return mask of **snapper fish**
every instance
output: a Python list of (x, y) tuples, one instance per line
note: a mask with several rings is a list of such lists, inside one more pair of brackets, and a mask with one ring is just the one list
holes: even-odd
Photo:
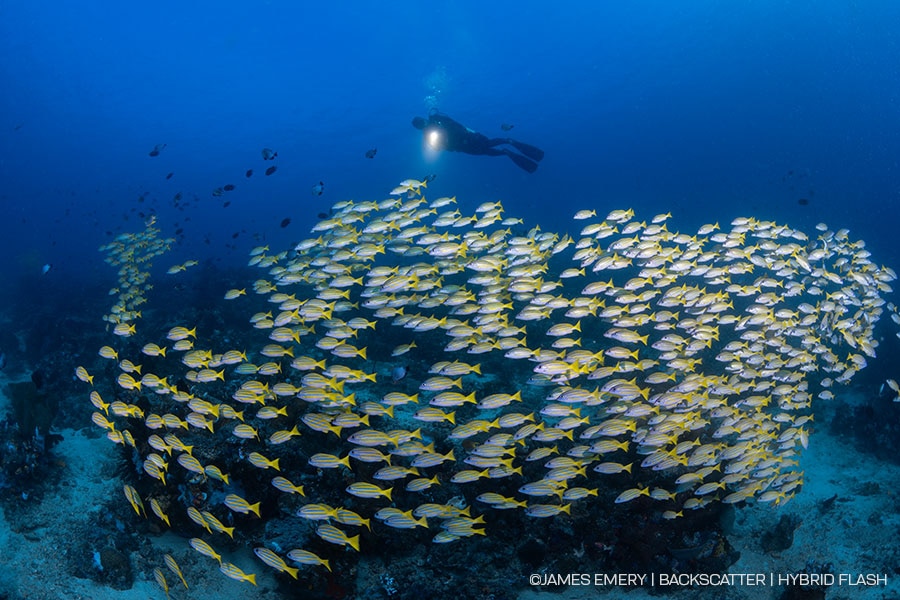
[[(697, 233), (676, 232), (663, 214), (648, 225), (630, 210), (612, 211), (602, 224), (591, 209), (577, 216), (587, 224), (580, 240), (533, 227), (479, 226), (503, 213), (499, 202), (483, 203), (470, 216), (446, 209), (452, 198), (424, 199), (421, 187), (404, 181), (405, 192), (383, 200), (338, 202), (290, 256), (261, 247), (251, 252), (265, 275), (245, 288), (276, 306), (249, 319), (261, 337), (243, 356), (200, 350), (172, 359), (156, 356), (151, 364), (171, 380), (208, 381), (210, 400), (196, 401), (154, 379), (120, 378), (123, 399), (106, 408), (97, 394), (93, 421), (112, 442), (131, 444), (129, 427), (183, 427), (180, 414), (192, 425), (191, 441), (218, 431), (204, 415), (230, 421), (240, 453), (218, 453), (223, 467), (234, 468), (235, 490), (249, 489), (246, 461), (270, 474), (279, 453), (309, 456), (312, 467), (342, 469), (344, 492), (363, 514), (318, 505), (329, 497), (313, 487), (304, 514), (325, 517), (317, 535), (327, 542), (347, 546), (356, 538), (331, 524), (357, 527), (379, 513), (394, 530), (423, 526), (422, 517), (441, 519), (435, 544), (487, 533), (474, 525), (490, 521), (498, 510), (519, 510), (533, 518), (553, 518), (576, 502), (596, 502), (599, 479), (618, 504), (654, 502), (666, 519), (715, 502), (786, 502), (803, 481), (795, 458), (809, 442), (810, 404), (822, 388), (849, 381), (879, 345), (873, 334), (893, 274), (871, 262), (863, 244), (825, 227), (816, 241), (783, 225), (750, 218), (703, 226)], [(393, 392), (366, 374), (365, 345), (402, 340), (410, 329), (425, 349), (444, 347), (447, 354), (426, 367), (430, 378), (414, 382), (422, 397)], [(104, 253), (124, 268), (108, 323), (128, 323), (140, 318), (133, 302), (147, 280), (130, 281), (145, 262), (135, 263), (124, 246)], [(148, 456), (147, 498), (171, 498), (175, 492), (152, 478), (163, 473), (165, 445), (180, 453), (168, 435), (151, 443), (160, 456)], [(140, 408), (126, 403), (142, 385), (156, 394), (160, 414), (136, 423)], [(261, 507), (235, 495), (225, 498), (238, 526)], [(170, 478), (211, 474), (208, 466), (178, 458)], [(273, 477), (270, 485), (283, 494), (302, 494), (288, 479)], [(438, 504), (419, 504), (411, 494), (426, 489)], [(283, 568), (278, 553), (258, 557), (277, 571)], [(287, 559), (315, 565), (313, 557), (290, 550)], [(414, 514), (375, 510), (394, 501)], [(395, 429), (411, 417), (422, 424), (415, 432)], [(143, 260), (147, 238), (128, 239)], [(246, 362), (247, 355), (274, 359), (260, 368)], [(253, 345), (238, 327), (221, 332)], [(121, 349), (133, 357), (150, 338)], [(180, 328), (173, 337), (196, 339), (196, 331)], [(490, 355), (464, 363), (455, 353)], [(232, 400), (249, 405), (245, 425), (243, 413)], [(201, 334), (198, 349), (215, 345)], [(816, 370), (829, 374), (826, 380), (807, 376)], [(201, 521), (218, 531), (206, 512)], [(373, 467), (346, 470), (360, 461)], [(491, 503), (475, 504), (478, 494)]]
[(168, 600), (170, 598), (169, 591), (169, 586), (162, 571), (158, 567), (153, 569), (154, 578), (157, 583), (164, 592)]
[(92, 385), (94, 377), (88, 373), (88, 371), (82, 366), (78, 366), (75, 371), (75, 376), (83, 382), (88, 383)]
[(428, 180), (419, 181), (414, 179), (406, 179), (391, 191), (390, 194), (395, 196), (410, 193), (408, 192), (418, 193), (420, 189), (427, 187)]
[(290, 550), (287, 555), (289, 559), (298, 564), (309, 565), (320, 565), (325, 567), (328, 571), (332, 571), (328, 560), (321, 558), (315, 554), (306, 550), (298, 549)]
[(258, 517), (260, 517), (260, 503), (251, 504), (243, 498), (235, 494), (230, 494), (225, 497), (224, 504), (233, 511), (244, 514), (253, 513)]
[(260, 560), (277, 571), (281, 572), (285, 572), (289, 574), (295, 579), (297, 579), (299, 570), (288, 566), (283, 559), (270, 549), (263, 547), (254, 548), (254, 552)]
[(186, 590), (189, 587), (186, 581), (182, 571), (180, 567), (175, 560), (170, 554), (165, 554), (163, 558), (166, 565), (172, 573), (178, 577)]
[(221, 562), (220, 567), (221, 572), (228, 577), (237, 581), (248, 582), (255, 586), (256, 586), (256, 574), (247, 574), (239, 568), (231, 563), (225, 562)]
[(221, 555), (214, 550), (208, 543), (199, 538), (193, 538), (188, 541), (189, 543), (194, 550), (203, 555), (218, 561), (221, 565), (222, 562)]

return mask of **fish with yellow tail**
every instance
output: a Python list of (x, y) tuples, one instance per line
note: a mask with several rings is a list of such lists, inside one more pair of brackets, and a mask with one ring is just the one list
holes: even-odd
[(615, 500), (616, 504), (629, 502), (642, 495), (650, 496), (650, 492), (649, 488), (631, 488), (622, 492)]
[(141, 352), (147, 356), (156, 357), (165, 357), (166, 353), (166, 347), (162, 347), (154, 343), (147, 343), (142, 347)]
[(281, 572), (285, 572), (292, 576), (296, 580), (298, 577), (299, 569), (287, 566), (287, 565), (283, 559), (270, 549), (263, 547), (254, 548), (254, 552), (260, 560), (277, 571)]
[(169, 593), (169, 586), (164, 574), (158, 567), (153, 569), (154, 578), (156, 582), (164, 592), (167, 599), (170, 598)]
[[(150, 360), (154, 373), (124, 391), (105, 409), (97, 396), (95, 422), (113, 443), (135, 444), (148, 463), (139, 488), (168, 510), (177, 504), (175, 485), (163, 486), (164, 465), (178, 459), (171, 480), (215, 478), (209, 467), (186, 459), (164, 431), (183, 428), (203, 464), (211, 460), (234, 471), (234, 490), (249, 489), (275, 457), (310, 457), (312, 467), (343, 471), (324, 473), (297, 514), (341, 530), (321, 529), (321, 538), (346, 547), (352, 528), (369, 521), (343, 508), (329, 507), (343, 485), (352, 496), (416, 511), (414, 515), (391, 513), (371, 532), (439, 526), (435, 544), (486, 533), (459, 513), (478, 495), (496, 511), (509, 510), (549, 519), (605, 488), (620, 504), (648, 497), (676, 515), (717, 502), (785, 502), (802, 483), (797, 456), (807, 444), (812, 399), (833, 397), (832, 385), (848, 383), (879, 347), (874, 334), (894, 274), (872, 262), (862, 243), (824, 227), (812, 239), (781, 224), (737, 218), (730, 227), (706, 226), (692, 235), (669, 231), (665, 214), (647, 224), (629, 210), (610, 213), (607, 222), (586, 210), (580, 240), (540, 229), (488, 229), (503, 211), (499, 203), (484, 203), (473, 215), (439, 208), (452, 202), (399, 195), (385, 200), (338, 203), (319, 223), (317, 238), (298, 243), (293, 253), (261, 250), (252, 264), (264, 270), (259, 280), (236, 285), (276, 307), (230, 323), (210, 339), (187, 336)], [(134, 323), (149, 285), (144, 275), (147, 237), (123, 238), (108, 255), (122, 269), (107, 323)], [(414, 351), (423, 361), (376, 379), (362, 351), (409, 341), (414, 335)], [(434, 509), (409, 494), (448, 484), (462, 497)], [(168, 326), (144, 340), (118, 344), (122, 368), (149, 341), (163, 342)], [(267, 469), (275, 494), (297, 494), (297, 486)], [(319, 563), (297, 551), (278, 553), (289, 567)], [(400, 431), (391, 411), (422, 423), (422, 433)], [(198, 514), (214, 536), (221, 531), (210, 511)], [(461, 353), (486, 356), (481, 366), (454, 359)], [(226, 399), (231, 394), (247, 410), (247, 423)], [(255, 511), (244, 501), (236, 518)], [(296, 462), (278, 464), (290, 477)], [(355, 472), (359, 485), (338, 481)], [(585, 511), (571, 509), (575, 522), (585, 518)], [(212, 479), (205, 484), (214, 492), (223, 485)], [(229, 352), (238, 339), (248, 348)]]
[(179, 341), (191, 337), (196, 338), (196, 326), (192, 330), (182, 326), (177, 326), (170, 329), (166, 337), (171, 341)]
[(252, 452), (248, 457), (249, 462), (256, 467), (263, 469), (273, 468), (277, 471), (280, 470), (279, 465), (279, 458), (272, 460), (257, 452)]
[(136, 329), (133, 324), (123, 323), (119, 323), (114, 326), (113, 332), (116, 336), (127, 337), (134, 335), (136, 333)]
[(207, 542), (199, 538), (191, 538), (189, 543), (193, 549), (203, 555), (216, 560), (221, 564), (222, 562), (221, 555), (214, 550)]
[(122, 486), (126, 497), (136, 514), (146, 516), (146, 511), (139, 494), (132, 486), (126, 484)]
[(78, 366), (75, 371), (75, 375), (78, 379), (91, 385), (93, 385), (93, 378), (83, 366)]
[(133, 390), (140, 391), (142, 384), (140, 380), (135, 380), (133, 376), (128, 373), (122, 373), (117, 377), (117, 382), (119, 386), (126, 390)]
[(290, 560), (298, 564), (309, 565), (323, 565), (328, 571), (332, 571), (328, 559), (323, 559), (317, 555), (309, 551), (301, 549), (295, 549), (288, 552), (287, 555)]
[(337, 545), (349, 546), (359, 552), (359, 536), (348, 537), (343, 531), (332, 525), (326, 523), (319, 526), (316, 530), (317, 535), (324, 540)]
[(256, 586), (256, 574), (248, 574), (243, 571), (232, 563), (222, 562), (220, 565), (220, 571), (228, 577), (237, 581), (248, 582), (255, 586)]
[(167, 526), (171, 526), (168, 515), (164, 512), (162, 508), (156, 498), (150, 500), (151, 511), (161, 520), (166, 523)]
[(170, 554), (165, 554), (163, 558), (166, 565), (172, 573), (176, 575), (180, 579), (186, 590), (189, 587), (186, 581), (182, 571), (180, 567), (175, 560)]
[(201, 515), (210, 530), (220, 533), (224, 533), (233, 539), (234, 537), (234, 527), (227, 527), (223, 524), (213, 515), (207, 511), (202, 511)]
[(346, 489), (347, 493), (360, 498), (368, 498), (372, 499), (382, 497), (386, 497), (389, 501), (391, 498), (392, 488), (382, 488), (367, 482), (356, 482), (349, 485)]
[(252, 505), (242, 497), (235, 494), (230, 494), (225, 497), (224, 503), (227, 507), (236, 512), (244, 514), (253, 513), (258, 517), (260, 517), (260, 503), (258, 502)]
[(104, 414), (108, 416), (109, 412), (110, 403), (104, 402), (100, 394), (96, 391), (92, 391), (90, 395), (90, 400), (94, 407), (104, 412)]
[(272, 479), (271, 484), (277, 489), (286, 493), (292, 494), (294, 493), (305, 496), (303, 486), (297, 486), (287, 479), (279, 476)]
[(104, 346), (99, 349), (98, 353), (101, 357), (113, 360), (118, 360), (118, 354), (116, 350), (109, 346)]

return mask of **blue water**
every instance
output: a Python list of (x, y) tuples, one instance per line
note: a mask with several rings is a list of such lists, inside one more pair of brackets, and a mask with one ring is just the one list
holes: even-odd
[[(4, 2), (0, 8), (0, 182), (0, 248), (7, 293), (39, 277), (42, 264), (52, 263), (57, 284), (41, 282), (43, 292), (78, 281), (112, 282), (95, 249), (114, 233), (142, 228), (141, 214), (157, 213), (165, 234), (184, 228), (171, 262), (193, 257), (238, 265), (261, 239), (278, 248), (304, 237), (317, 215), (339, 199), (381, 199), (401, 179), (436, 174), (429, 195), (457, 195), (464, 207), (501, 199), (509, 213), (552, 229), (572, 228), (569, 216), (579, 208), (633, 208), (643, 217), (670, 210), (681, 231), (746, 214), (811, 230), (820, 219), (865, 239), (878, 262), (900, 265), (894, 237), (900, 203), (900, 45), (896, 31), (900, 6), (894, 2), (740, 3), (565, 3), (480, 2), (434, 3), (157, 2), (137, 5), (64, 2)], [(426, 114), (431, 105), (488, 136), (508, 135), (543, 148), (547, 155), (534, 175), (526, 174), (504, 157), (428, 156), (410, 118)], [(216, 199), (211, 191), (230, 182), (237, 189)], [(275, 162), (261, 160), (264, 146), (279, 151)], [(171, 200), (179, 191), (189, 206), (178, 211)], [(320, 179), (326, 186), (321, 198), (309, 192)], [(147, 155), (159, 143), (167, 146), (156, 158)], [(279, 170), (269, 178), (262, 172), (273, 163)], [(502, 123), (515, 125), (503, 135)]]
[[(4, 1), (0, 3), (0, 347), (10, 359), (7, 375), (25, 379), (39, 358), (51, 378), (96, 358), (96, 344), (81, 341), (102, 330), (116, 275), (96, 250), (122, 231), (141, 231), (150, 214), (177, 244), (158, 264), (153, 283), (177, 281), (195, 285), (179, 299), (203, 309), (228, 287), (248, 285), (210, 268), (246, 265), (248, 249), (267, 243), (274, 252), (292, 247), (337, 200), (382, 200), (402, 179), (436, 175), (425, 196), (456, 195), (465, 214), (482, 202), (502, 200), (508, 214), (547, 230), (578, 232), (571, 216), (579, 209), (634, 209), (640, 220), (671, 211), (670, 229), (693, 232), (702, 224), (748, 216), (785, 223), (812, 233), (820, 220), (866, 241), (875, 262), (900, 270), (896, 230), (900, 215), (900, 2), (567, 2), (237, 2)], [(410, 120), (436, 108), (487, 136), (508, 136), (541, 147), (546, 154), (535, 174), (525, 173), (506, 158), (429, 152)], [(870, 369), (856, 380), (867, 395), (896, 373), (897, 342), (892, 328)], [(190, 258), (202, 261), (197, 270), (166, 279), (165, 268)], [(882, 443), (859, 412), (852, 434)], [(262, 148), (277, 150), (277, 160), (263, 161)], [(23, 340), (30, 357), (17, 356), (16, 342)], [(229, 183), (237, 188), (216, 197), (212, 191)], [(321, 197), (310, 192), (319, 180), (325, 183)]]

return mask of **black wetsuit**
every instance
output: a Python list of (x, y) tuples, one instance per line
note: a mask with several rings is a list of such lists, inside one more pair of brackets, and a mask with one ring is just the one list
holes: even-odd
[[(427, 136), (432, 131), (438, 131), (441, 135), (438, 149), (465, 153), (475, 155), (484, 155), (495, 156), (506, 155), (519, 167), (531, 173), (537, 169), (537, 162), (543, 158), (544, 152), (538, 148), (509, 138), (491, 138), (469, 129), (443, 113), (433, 112), (426, 121), (418, 117), (413, 120), (413, 126), (423, 130)], [(517, 152), (499, 146), (512, 146)]]

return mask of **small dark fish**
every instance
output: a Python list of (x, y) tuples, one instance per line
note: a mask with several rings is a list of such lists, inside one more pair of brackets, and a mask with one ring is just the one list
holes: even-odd
[(426, 183), (430, 183), (430, 182), (435, 180), (437, 176), (436, 174), (427, 174), (423, 179)]
[(509, 131), (514, 128), (513, 124), (504, 123), (499, 127), (504, 131)]
[(805, 206), (809, 204), (809, 199), (805, 198), (802, 198), (798, 199), (798, 204), (802, 206)]
[(277, 156), (277, 152), (269, 148), (264, 148), (261, 152), (262, 156), (264, 160), (274, 160)]
[(239, 236), (240, 232), (236, 232), (231, 235), (232, 239), (236, 239)]
[(291, 219), (289, 218), (285, 218), (281, 221), (280, 226), (281, 228), (285, 228), (291, 223)]
[(158, 156), (163, 149), (165, 149), (166, 145), (165, 143), (161, 144), (157, 144), (149, 153), (149, 156), (154, 157)]
[(229, 201), (225, 201), (223, 204), (223, 208), (227, 208), (232, 203)]
[(174, 174), (173, 172), (169, 172), (166, 176), (167, 181), (168, 180), (172, 178)]
[(392, 383), (397, 383), (406, 377), (410, 368), (406, 365), (402, 365), (392, 369)]
[(248, 169), (245, 173), (245, 177), (248, 178), (252, 177), (253, 173), (253, 169)]
[(320, 196), (323, 194), (324, 190), (324, 183), (323, 181), (319, 181), (316, 185), (312, 186), (311, 192), (313, 195)]
[(236, 187), (232, 184), (226, 184), (223, 188), (224, 191), (233, 191), (235, 188)]
[(173, 200), (176, 202), (180, 201), (182, 197), (182, 193), (180, 192), (179, 192), (174, 195)]
[(277, 168), (276, 166), (272, 166), (265, 170), (265, 175), (268, 176), (276, 172)]
[(184, 228), (179, 228), (175, 230), (175, 234), (178, 235), (182, 234), (184, 230), (182, 229)]
[(217, 197), (221, 196), (224, 192), (223, 188), (220, 187), (213, 190), (212, 195), (216, 197)]
[(365, 157), (369, 159), (370, 159), (374, 158), (377, 152), (377, 148), (371, 148), (373, 149), (369, 149), (365, 154)]
[(321, 212), (317, 214), (317, 218), (322, 219), (324, 219), (328, 217), (329, 216), (327, 213)]

